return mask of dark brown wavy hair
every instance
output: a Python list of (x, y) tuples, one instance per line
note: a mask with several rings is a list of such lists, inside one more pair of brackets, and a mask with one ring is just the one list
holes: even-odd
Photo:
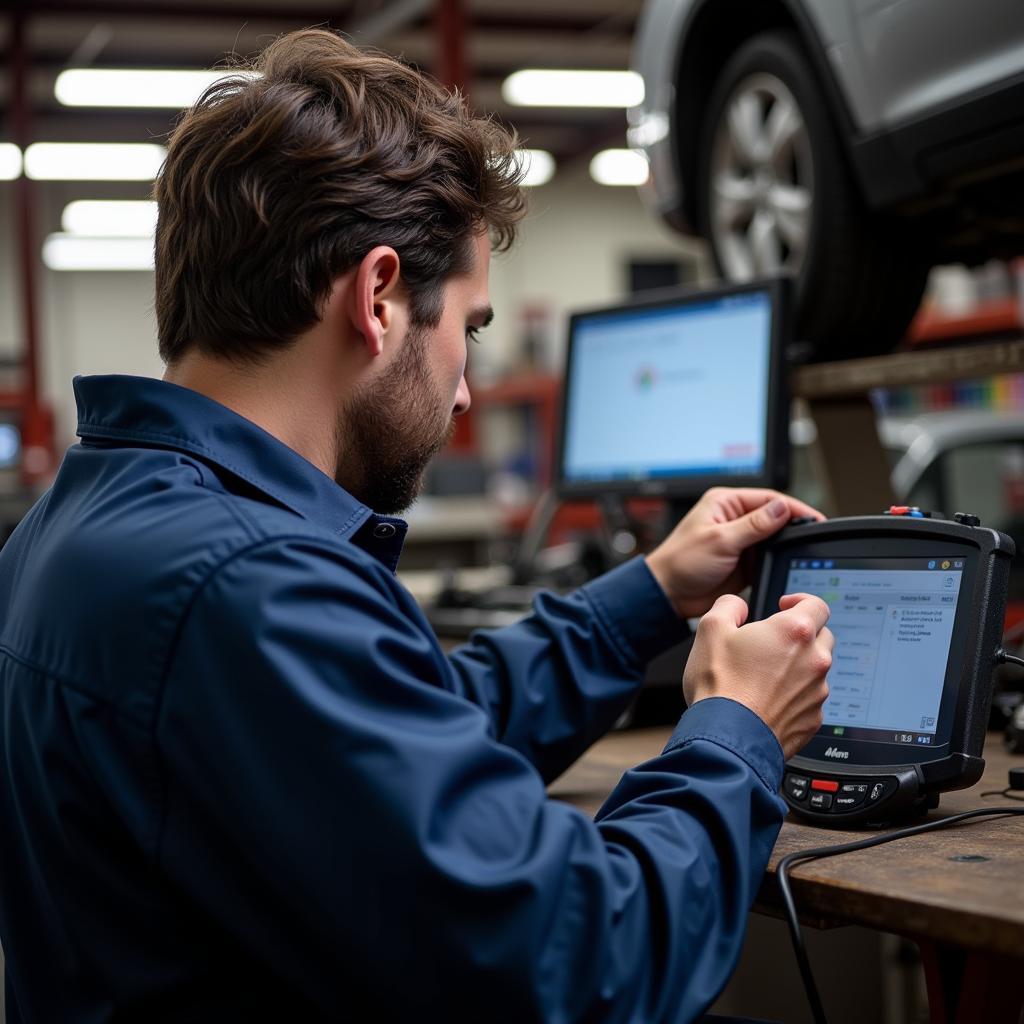
[(511, 246), (524, 206), (516, 137), (491, 120), (472, 116), (462, 98), (419, 72), (383, 54), (360, 50), (333, 32), (311, 28), (278, 38), (249, 69), (257, 76), (231, 75), (213, 85), (183, 116), (171, 136), (167, 158), (154, 189), (159, 211), (156, 235), (156, 313), (161, 357), (172, 363), (193, 346), (211, 355), (251, 361), (287, 345), (316, 322), (334, 281), (378, 244), (397, 250), (415, 324), (435, 325), (441, 315), (444, 280), (472, 265), (472, 236), (486, 228), (498, 250)]

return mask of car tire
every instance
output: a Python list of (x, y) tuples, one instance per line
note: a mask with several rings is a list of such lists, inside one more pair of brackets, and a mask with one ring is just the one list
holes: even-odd
[(710, 245), (719, 272), (727, 280), (742, 280), (788, 272), (796, 275), (796, 338), (810, 358), (818, 360), (874, 355), (889, 351), (900, 342), (921, 300), (929, 265), (905, 225), (866, 210), (841, 145), (834, 118), (798, 37), (789, 31), (771, 31), (750, 38), (724, 66), (714, 84), (697, 144), (697, 226)]

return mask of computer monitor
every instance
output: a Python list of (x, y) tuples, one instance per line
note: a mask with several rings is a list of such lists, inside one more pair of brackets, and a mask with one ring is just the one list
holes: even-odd
[(674, 294), (620, 306), (577, 313), (571, 317), (563, 388), (562, 419), (555, 489), (561, 499), (649, 495), (679, 499), (694, 498), (713, 485), (785, 487), (788, 479), (788, 405), (784, 373), (784, 352), (788, 339), (788, 280), (777, 280)]

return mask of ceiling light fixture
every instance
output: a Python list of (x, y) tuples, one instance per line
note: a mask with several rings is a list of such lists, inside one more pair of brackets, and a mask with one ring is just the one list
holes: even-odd
[(22, 154), (20, 148), (12, 143), (2, 142), (0, 146), (0, 180), (15, 180), (21, 175), (22, 167)]
[(649, 173), (648, 161), (641, 151), (630, 149), (607, 149), (596, 154), (590, 162), (589, 169), (591, 178), (599, 184), (610, 186), (641, 186), (647, 181)]
[(133, 180), (150, 181), (154, 179), (166, 155), (164, 147), (155, 144), (71, 143), (34, 143), (25, 150), (25, 173), (31, 178), (39, 180), (92, 181), (100, 180), (121, 181)]
[(521, 184), (528, 187), (535, 187), (543, 185), (550, 181), (554, 174), (556, 165), (552, 154), (545, 150), (533, 149), (521, 149), (517, 151), (517, 156), (523, 168), (523, 176)]
[(247, 80), (255, 77), (255, 72), (229, 69), (202, 70), (98, 69), (67, 69), (57, 76), (54, 90), (56, 98), (64, 105), (81, 106), (135, 108), (158, 108), (179, 109), (193, 105), (211, 84), (227, 77), (236, 77)]
[(525, 69), (513, 73), (502, 83), (502, 95), (506, 102), (515, 106), (625, 108), (636, 106), (644, 100), (643, 77), (632, 71), (602, 71)]
[(148, 271), (154, 268), (153, 241), (149, 238), (116, 238), (106, 237), (96, 238), (57, 233), (47, 237), (43, 245), (42, 254), (44, 263), (49, 269), (57, 271)]
[(98, 237), (147, 238), (152, 239), (155, 234), (157, 215), (157, 204), (153, 201), (91, 200), (77, 200), (68, 204), (63, 210), (61, 224), (64, 231), (72, 235)]

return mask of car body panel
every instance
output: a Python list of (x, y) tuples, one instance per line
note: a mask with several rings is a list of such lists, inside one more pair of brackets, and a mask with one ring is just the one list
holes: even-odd
[[(835, 117), (844, 122), (840, 131), (870, 206), (878, 207), (915, 200), (945, 176), (969, 171), (974, 152), (979, 160), (1000, 163), (1017, 152), (1016, 134), (991, 147), (991, 155), (979, 147), (963, 146), (965, 137), (980, 129), (999, 134), (1003, 122), (1018, 120), (1016, 94), (1009, 91), (1014, 81), (1024, 81), (1024, 0), (770, 0), (771, 10), (784, 11), (798, 31), (818, 71)], [(642, 193), (650, 208), (679, 230), (693, 230), (693, 197), (683, 194), (688, 178), (680, 164), (684, 147), (694, 148), (693, 125), (678, 125), (676, 89), (686, 40), (700, 16), (721, 0), (649, 0), (640, 14), (632, 62), (645, 81), (644, 103), (628, 112), (630, 145), (645, 151), (652, 171)], [(737, 28), (737, 47), (745, 39), (743, 25)], [(994, 109), (976, 106), (995, 96)], [(997, 101), (1005, 89), (1005, 102)]]
[[(676, 160), (675, 132), (671, 122), (675, 101), (676, 61), (683, 28), (695, 0), (659, 0), (644, 5), (637, 25), (633, 64), (644, 80), (644, 98), (642, 104), (627, 111), (629, 145), (645, 152), (650, 166), (650, 174), (641, 191), (649, 207), (679, 228), (684, 226), (678, 218), (683, 205), (682, 176)], [(677, 45), (666, 45), (666, 40), (674, 40)]]
[(859, 73), (874, 93), (873, 117), (861, 121), (865, 129), (891, 128), (1018, 75), (1024, 66), (1024, 4), (1017, 0), (858, 0), (850, 0), (860, 66)]
[[(651, 171), (648, 181), (641, 189), (644, 199), (653, 210), (677, 228), (689, 229), (684, 212), (683, 177), (678, 163), (679, 141), (674, 116), (676, 90), (682, 47), (692, 21), (711, 0), (654, 0), (644, 5), (638, 22), (633, 52), (632, 66), (644, 79), (644, 98), (642, 104), (627, 111), (629, 145), (645, 152)], [(857, 117), (870, 99), (870, 93), (863, 89), (861, 69), (853, 64), (856, 57), (850, 38), (847, 0), (827, 0), (823, 3), (807, 5), (797, 0), (778, 0), (795, 21), (800, 21), (805, 41), (813, 43), (829, 62), (837, 78), (845, 83), (843, 100), (854, 102), (852, 113)]]

